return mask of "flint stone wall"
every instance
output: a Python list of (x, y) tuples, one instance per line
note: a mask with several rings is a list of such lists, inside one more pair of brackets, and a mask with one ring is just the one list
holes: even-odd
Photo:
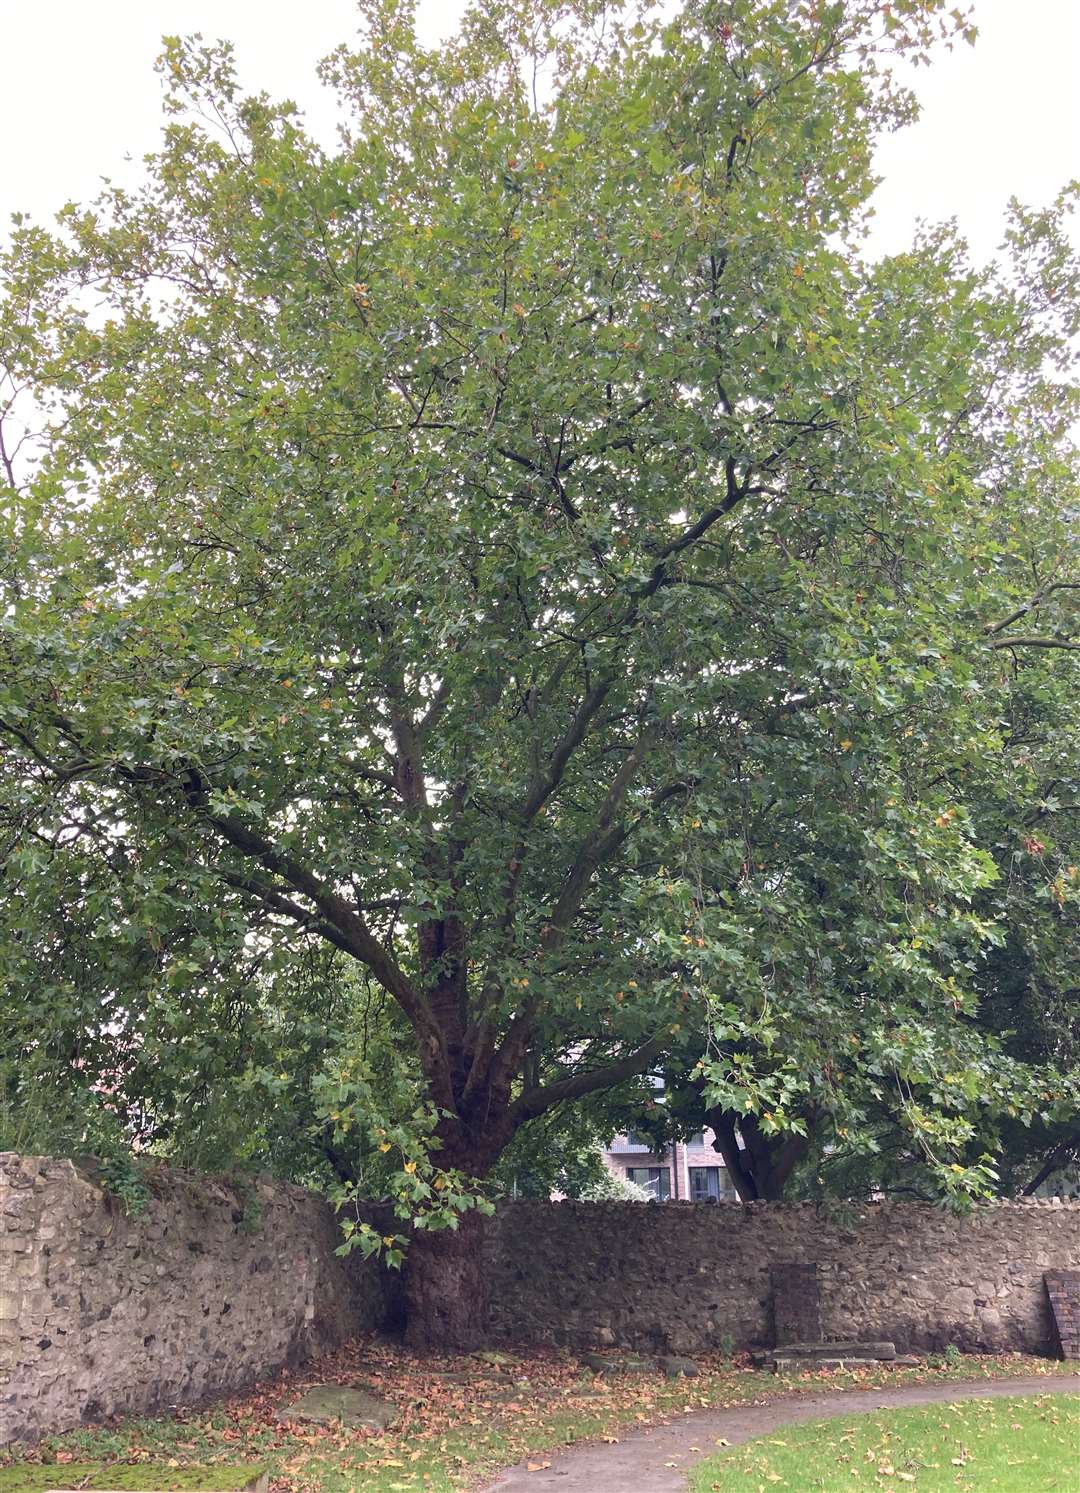
[(289, 1362), (298, 1362), (384, 1320), (387, 1310), (379, 1267), (333, 1254), (343, 1236), (325, 1201), (295, 1186), (258, 1182), (241, 1191), (219, 1180), (178, 1171), (151, 1173), (149, 1207), (134, 1218), (96, 1183), (93, 1168), (78, 1168), (70, 1162), (2, 1153), (0, 1157), (0, 1445), (119, 1413), (144, 1414), (235, 1390)]
[[(400, 1276), (354, 1256), (338, 1258), (339, 1226), (324, 1200), (288, 1184), (253, 1182), (240, 1191), (222, 1180), (173, 1170), (150, 1173), (151, 1202), (143, 1215), (132, 1217), (96, 1183), (94, 1170), (64, 1161), (0, 1154), (0, 1443), (47, 1434), (114, 1414), (146, 1414), (234, 1391), (287, 1363), (301, 1361), (356, 1334), (400, 1320)], [(1080, 1202), (998, 1204), (961, 1219), (918, 1204), (878, 1204), (852, 1209), (842, 1222), (807, 1204), (505, 1203), (489, 1224), (485, 1245), (493, 1298), (489, 1342), (583, 1348), (614, 1346), (688, 1354), (774, 1344), (771, 1269), (791, 1264), (816, 1265), (823, 1332), (829, 1338), (891, 1339), (901, 1348), (1058, 1351), (1043, 1272), (1080, 1269)]]
[(1080, 1268), (1080, 1204), (1033, 1200), (978, 1208), (964, 1218), (925, 1205), (886, 1203), (858, 1207), (845, 1222), (832, 1221), (813, 1204), (772, 1203), (666, 1204), (513, 1202), (501, 1207), (489, 1240), (493, 1293), (493, 1340), (584, 1348), (607, 1345), (685, 1353), (774, 1345), (770, 1268), (789, 1263), (817, 1265), (823, 1335), (831, 1339), (893, 1340), (900, 1349), (1020, 1350), (1056, 1355), (1057, 1346), (1043, 1274), (1048, 1269)]

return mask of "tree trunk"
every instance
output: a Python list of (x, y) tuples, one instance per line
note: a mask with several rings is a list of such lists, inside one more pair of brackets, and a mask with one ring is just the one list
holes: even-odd
[(488, 1267), (483, 1248), (486, 1218), (473, 1210), (462, 1215), (458, 1228), (415, 1232), (409, 1244), (404, 1269), (404, 1290), (406, 1309), (405, 1344), (417, 1350), (450, 1353), (466, 1352), (483, 1345), (488, 1322)]
[[(720, 1110), (706, 1111), (706, 1121), (715, 1134), (714, 1147), (723, 1157), (730, 1176), (742, 1201), (779, 1201), (783, 1199), (787, 1183), (795, 1167), (809, 1150), (809, 1140), (795, 1133), (779, 1136), (769, 1136), (763, 1133), (753, 1115), (737, 1115)], [(736, 1129), (741, 1133), (744, 1144), (739, 1146)]]
[(1061, 1141), (1023, 1190), (1022, 1196), (1033, 1196), (1041, 1185), (1059, 1169), (1064, 1167), (1080, 1150), (1080, 1133), (1067, 1137)]

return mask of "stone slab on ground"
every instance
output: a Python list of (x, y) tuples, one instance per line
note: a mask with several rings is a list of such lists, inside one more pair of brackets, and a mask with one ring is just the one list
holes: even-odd
[(777, 1357), (782, 1353), (785, 1357), (847, 1357), (855, 1355), (875, 1360), (890, 1361), (896, 1358), (895, 1344), (887, 1341), (865, 1341), (844, 1339), (801, 1343), (787, 1343), (776, 1349)]
[(579, 1355), (581, 1362), (598, 1374), (642, 1373), (654, 1371), (657, 1366), (654, 1360), (638, 1355), (631, 1354), (617, 1355), (607, 1355), (587, 1352)]
[(382, 1431), (391, 1427), (400, 1417), (399, 1407), (381, 1396), (368, 1386), (347, 1387), (334, 1384), (312, 1386), (299, 1400), (277, 1411), (278, 1422), (303, 1421), (324, 1425), (339, 1421), (346, 1428)]
[[(688, 1469), (716, 1451), (718, 1438), (735, 1446), (790, 1424), (827, 1417), (974, 1398), (1080, 1391), (1080, 1377), (1064, 1373), (980, 1382), (955, 1382), (890, 1389), (874, 1388), (785, 1397), (737, 1408), (694, 1412), (647, 1431), (632, 1431), (616, 1444), (590, 1445), (551, 1455), (549, 1465), (531, 1472), (524, 1463), (507, 1470), (486, 1487), (495, 1493), (593, 1493), (685, 1493)], [(533, 1466), (542, 1459), (534, 1453)]]
[(776, 1372), (813, 1368), (826, 1368), (831, 1369), (874, 1366), (881, 1362), (892, 1363), (898, 1362), (895, 1343), (884, 1341), (835, 1340), (809, 1343), (796, 1343), (780, 1345), (774, 1350), (751, 1354), (751, 1362), (758, 1367), (770, 1367)]

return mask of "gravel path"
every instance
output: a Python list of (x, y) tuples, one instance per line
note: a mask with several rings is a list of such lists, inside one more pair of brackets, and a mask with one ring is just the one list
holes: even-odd
[[(718, 1437), (734, 1446), (787, 1425), (833, 1415), (859, 1413), (960, 1399), (1056, 1392), (1080, 1391), (1080, 1380), (1070, 1375), (1045, 1375), (981, 1382), (956, 1382), (886, 1389), (849, 1390), (820, 1394), (800, 1394), (733, 1408), (691, 1412), (672, 1422), (646, 1430), (629, 1432), (616, 1444), (590, 1444), (551, 1455), (549, 1468), (530, 1472), (524, 1463), (507, 1470), (489, 1486), (493, 1493), (545, 1493), (545, 1489), (566, 1493), (686, 1493), (688, 1468), (715, 1451)], [(546, 1456), (536, 1455), (533, 1463), (549, 1460)]]

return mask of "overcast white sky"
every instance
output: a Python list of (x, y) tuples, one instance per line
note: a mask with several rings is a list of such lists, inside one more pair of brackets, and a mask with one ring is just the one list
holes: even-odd
[[(333, 105), (313, 73), (317, 60), (356, 32), (352, 0), (309, 0), (274, 6), (263, 0), (0, 0), (0, 36), (5, 62), (0, 90), (0, 138), (5, 143), (0, 179), (0, 235), (14, 209), (45, 219), (65, 201), (92, 198), (101, 175), (127, 180), (138, 166), (123, 164), (126, 153), (137, 159), (153, 147), (159, 124), (160, 85), (151, 68), (163, 33), (202, 31), (207, 38), (225, 36), (235, 43), (243, 83), (299, 102), (320, 138), (332, 138)], [(913, 78), (925, 111), (918, 125), (882, 143), (878, 168), (885, 181), (877, 195), (873, 249), (883, 253), (904, 247), (917, 218), (957, 217), (979, 259), (990, 256), (999, 240), (1003, 206), (1011, 195), (1042, 205), (1080, 171), (1080, 0), (975, 0), (980, 39), (974, 50), (963, 46)], [(452, 30), (460, 0), (421, 0), (421, 20), (428, 38)]]

